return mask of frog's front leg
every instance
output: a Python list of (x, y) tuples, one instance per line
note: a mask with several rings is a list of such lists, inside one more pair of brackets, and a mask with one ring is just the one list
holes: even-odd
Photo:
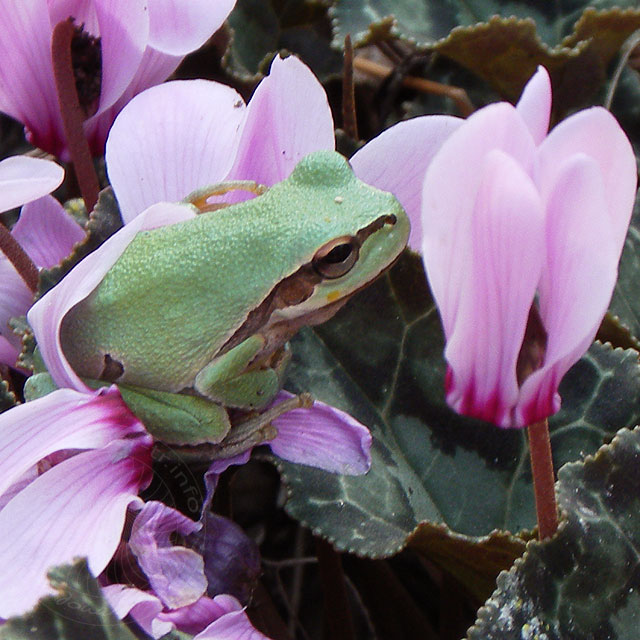
[(266, 341), (262, 335), (254, 334), (222, 355), (217, 357), (197, 374), (193, 385), (197, 392), (210, 399), (225, 406), (246, 409), (260, 409), (270, 402), (281, 388), (286, 367), (290, 358), (290, 352), (286, 346), (279, 349), (266, 360), (256, 359), (264, 348)]

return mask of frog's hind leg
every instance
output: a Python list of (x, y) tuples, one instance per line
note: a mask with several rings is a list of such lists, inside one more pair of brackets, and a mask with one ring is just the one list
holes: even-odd
[(196, 190), (187, 196), (184, 200), (184, 202), (194, 205), (200, 213), (216, 210), (230, 205), (226, 203), (209, 203), (208, 199), (215, 196), (222, 196), (229, 192), (238, 190), (251, 192), (257, 196), (262, 195), (268, 190), (267, 186), (251, 181), (245, 181), (239, 180), (218, 183)]

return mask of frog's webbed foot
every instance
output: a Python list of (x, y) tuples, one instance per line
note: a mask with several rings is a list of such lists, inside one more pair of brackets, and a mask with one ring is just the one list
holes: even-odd
[(268, 190), (267, 186), (252, 181), (244, 180), (237, 180), (218, 183), (196, 190), (187, 196), (183, 201), (196, 207), (200, 213), (216, 210), (229, 206), (227, 203), (209, 203), (208, 199), (214, 196), (221, 196), (229, 192), (238, 190), (247, 191), (258, 196), (263, 194)]

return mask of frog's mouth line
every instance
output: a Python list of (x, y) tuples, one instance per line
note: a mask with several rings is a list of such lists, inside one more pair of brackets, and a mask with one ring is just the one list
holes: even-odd
[[(271, 318), (276, 311), (289, 309), (301, 305), (311, 297), (319, 283), (333, 279), (325, 277), (318, 272), (313, 259), (277, 284), (257, 308), (251, 311), (244, 322), (225, 343), (216, 355), (222, 355), (262, 329), (269, 332), (273, 326), (275, 332), (282, 339), (270, 340), (272, 348), (276, 348), (288, 340), (303, 326), (323, 323), (330, 318), (355, 294), (366, 287), (389, 268), (399, 258), (400, 252), (387, 264), (381, 267), (379, 272), (358, 287), (345, 291), (316, 309), (311, 309), (289, 317)], [(384, 214), (359, 231), (353, 238), (360, 250), (369, 237), (387, 225), (394, 226), (397, 222), (397, 217), (393, 214)], [(285, 325), (289, 327), (288, 331), (283, 330)]]

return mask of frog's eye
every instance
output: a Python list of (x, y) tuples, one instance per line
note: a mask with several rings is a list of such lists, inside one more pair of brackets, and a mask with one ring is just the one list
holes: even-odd
[(313, 258), (312, 264), (316, 272), (323, 277), (329, 279), (338, 278), (346, 274), (352, 269), (358, 258), (360, 245), (357, 239), (351, 236), (344, 236), (335, 239), (326, 244), (318, 250)]

